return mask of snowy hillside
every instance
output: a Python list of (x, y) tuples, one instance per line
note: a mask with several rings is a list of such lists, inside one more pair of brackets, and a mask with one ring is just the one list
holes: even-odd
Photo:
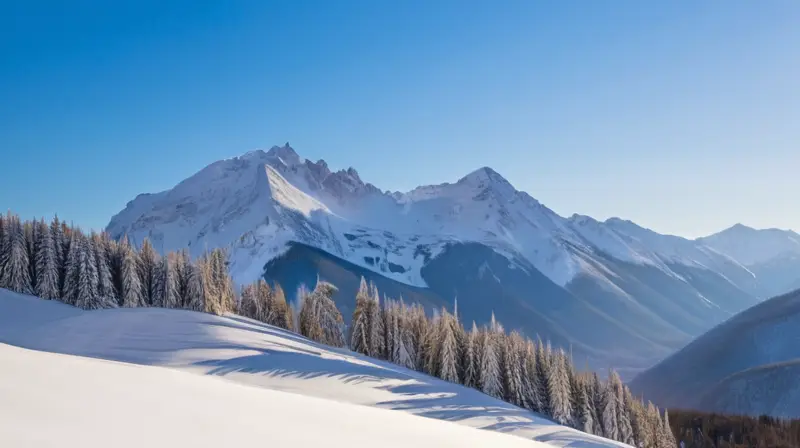
[(770, 299), (739, 314), (694, 340), (690, 344), (652, 368), (637, 376), (630, 384), (632, 389), (659, 404), (670, 407), (681, 406), (702, 410), (757, 415), (766, 414), (795, 418), (800, 416), (800, 382), (797, 375), (800, 370), (800, 290)]
[[(468, 389), (390, 364), (313, 343), (299, 336), (237, 316), (222, 317), (188, 311), (147, 308), (82, 311), (66, 305), (0, 290), (0, 343), (52, 353), (33, 352), (0, 344), (3, 367), (0, 371), (0, 446), (107, 446), (109, 440), (115, 440), (115, 446), (244, 446), (254, 440), (276, 446), (316, 446), (322, 437), (328, 446), (539, 446), (543, 443), (566, 447), (626, 446), (560, 426), (532, 413)], [(132, 431), (126, 426), (131, 419), (149, 430)], [(170, 368), (132, 366), (111, 361)], [(101, 360), (58, 355), (54, 353), (78, 355)]]

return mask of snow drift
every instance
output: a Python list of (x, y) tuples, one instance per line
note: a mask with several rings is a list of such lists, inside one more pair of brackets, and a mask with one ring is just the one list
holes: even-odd
[[(558, 425), (537, 415), (469, 389), (391, 364), (313, 343), (300, 336), (234, 315), (223, 317), (189, 311), (149, 308), (82, 311), (63, 304), (0, 290), (0, 342), (30, 349), (173, 369), (144, 368), (114, 363), (24, 351), (3, 346), (0, 353), (4, 360), (0, 413), (0, 442), (29, 446), (49, 446), (56, 440), (82, 446), (106, 446), (109, 440), (125, 439), (118, 446), (169, 445), (244, 445), (247, 440), (269, 440), (280, 446), (313, 446), (322, 439), (361, 446), (495, 446), (536, 446), (536, 441), (564, 447), (626, 446)], [(132, 431), (127, 421), (135, 420), (153, 431)], [(47, 433), (31, 429), (47, 426)], [(492, 431), (518, 436), (495, 435)], [(476, 433), (472, 428), (490, 430)]]

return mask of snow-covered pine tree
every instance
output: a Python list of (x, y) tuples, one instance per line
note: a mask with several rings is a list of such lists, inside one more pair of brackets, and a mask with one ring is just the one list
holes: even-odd
[(392, 301), (391, 305), (393, 309), (392, 314), (392, 327), (391, 331), (393, 335), (393, 353), (392, 355), (394, 363), (407, 368), (413, 368), (413, 363), (407, 344), (408, 338), (407, 331), (403, 315), (403, 306), (402, 302)]
[(220, 247), (212, 250), (209, 256), (209, 264), (211, 279), (213, 286), (212, 292), (216, 295), (216, 303), (218, 307), (217, 314), (221, 314), (225, 312), (233, 311), (235, 307), (235, 294), (232, 280), (228, 270), (228, 256), (226, 251)]
[(595, 424), (592, 409), (593, 405), (591, 402), (589, 391), (589, 377), (578, 377), (575, 386), (578, 391), (577, 395), (578, 401), (576, 412), (574, 417), (576, 430), (577, 429), (589, 434), (595, 434)]
[(33, 292), (30, 275), (27, 242), (25, 238), (25, 232), (18, 216), (14, 215), (8, 212), (5, 222), (5, 239), (2, 252), (4, 254), (2, 278), (0, 278), (0, 286), (16, 292), (28, 294)]
[(64, 289), (64, 285), (66, 278), (66, 258), (64, 250), (64, 237), (62, 224), (57, 216), (54, 217), (50, 224), (50, 232), (53, 243), (55, 254), (55, 261), (58, 277), (58, 296), (63, 297), (65, 292)]
[(370, 299), (367, 303), (367, 314), (368, 318), (367, 335), (367, 339), (369, 346), (369, 356), (380, 358), (388, 358), (386, 342), (387, 338), (387, 328), (382, 313), (379, 291), (376, 285), (370, 283), (368, 295)]
[(503, 391), (498, 355), (497, 338), (497, 333), (492, 330), (481, 330), (481, 341), (482, 351), (480, 355), (480, 363), (479, 376), (480, 390), (493, 397), (502, 399)]
[(438, 352), (439, 358), (438, 363), (438, 377), (446, 381), (457, 383), (459, 382), (459, 374), (458, 370), (459, 360), (458, 347), (455, 334), (453, 321), (455, 317), (443, 309), (439, 322), (438, 339)]
[(594, 434), (603, 437), (603, 431), (601, 418), (602, 414), (602, 385), (598, 376), (594, 371), (593, 373), (587, 375), (586, 383), (590, 406), (590, 410), (592, 415), (592, 419), (594, 423)]
[(669, 421), (668, 413), (667, 409), (664, 409), (663, 420), (661, 426), (662, 431), (659, 438), (663, 447), (668, 448), (666, 447), (672, 448), (677, 446), (677, 442), (671, 428)]
[(142, 296), (142, 288), (139, 276), (139, 267), (140, 265), (137, 252), (127, 243), (127, 239), (123, 239), (118, 248), (120, 252), (119, 256), (122, 264), (121, 271), (121, 285), (120, 298), (123, 307), (133, 308), (145, 306), (144, 298)]
[(157, 270), (159, 257), (149, 239), (145, 237), (140, 248), (138, 260), (139, 264), (138, 272), (141, 289), (141, 296), (146, 306), (153, 306), (156, 295)]
[(118, 302), (110, 268), (108, 261), (109, 258), (106, 252), (107, 245), (102, 236), (95, 233), (92, 233), (89, 243), (92, 250), (93, 261), (97, 272), (97, 295), (102, 304), (101, 308), (116, 307)]
[(525, 399), (525, 407), (530, 410), (537, 412), (541, 412), (542, 406), (542, 400), (540, 394), (541, 388), (537, 371), (536, 348), (532, 341), (527, 340), (522, 354), (523, 368), (523, 391)]
[(428, 325), (428, 321), (423, 308), (420, 304), (413, 304), (409, 310), (409, 329), (411, 344), (413, 346), (414, 358), (414, 364), (417, 371), (423, 372), (425, 368), (426, 353), (425, 350), (425, 343), (427, 339)]
[(567, 374), (566, 355), (560, 349), (554, 353), (548, 370), (547, 383), (549, 397), (550, 411), (550, 416), (558, 423), (564, 425), (569, 425), (572, 421), (572, 407), (570, 401), (569, 379)]
[[(271, 302), (272, 290), (267, 282), (262, 278), (260, 278), (252, 284), (253, 288), (253, 293), (255, 304), (255, 311), (257, 315), (256, 319), (269, 324), (274, 318), (274, 312), (271, 308)], [(244, 297), (240, 296), (240, 304), (244, 303)]]
[(74, 229), (70, 233), (70, 240), (67, 246), (69, 249), (66, 259), (66, 269), (63, 302), (77, 307), (78, 286), (79, 282), (81, 242), (82, 232), (78, 229)]
[(350, 328), (350, 349), (355, 352), (370, 355), (369, 332), (369, 305), (371, 301), (366, 281), (362, 276), (359, 290), (356, 295), (355, 305)]
[(32, 221), (25, 221), (23, 224), (23, 230), (25, 241), (25, 248), (27, 255), (29, 276), (31, 288), (30, 289), (30, 293), (35, 293), (35, 286), (37, 282), (36, 258), (39, 245), (37, 228), (35, 219)]
[(220, 294), (218, 291), (218, 286), (215, 281), (212, 253), (206, 253), (197, 261), (197, 269), (200, 279), (203, 307), (202, 311), (213, 314), (219, 315), (223, 313), (222, 305), (220, 302)]
[(473, 321), (471, 330), (468, 334), (466, 340), (466, 346), (464, 350), (464, 367), (462, 383), (468, 387), (475, 388), (479, 387), (478, 367), (477, 362), (478, 357), (476, 351), (477, 340), (479, 336), (479, 331), (475, 322)]
[(541, 402), (539, 411), (545, 415), (551, 415), (550, 397), (548, 387), (548, 379), (550, 366), (551, 366), (549, 349), (539, 339), (536, 349), (536, 374), (538, 379), (539, 389), (539, 397)]
[[(267, 323), (285, 329), (290, 330), (294, 330), (293, 312), (286, 300), (284, 291), (280, 285), (276, 283), (269, 296), (269, 306), (271, 317)], [(266, 282), (260, 283), (260, 295), (264, 295), (264, 287), (268, 288)]]
[(75, 298), (75, 306), (86, 310), (101, 309), (105, 307), (105, 303), (98, 293), (98, 273), (95, 261), (94, 250), (91, 238), (79, 232), (75, 232), (79, 235), (73, 243), (76, 247), (77, 259), (77, 292)]
[(400, 355), (400, 365), (410, 369), (414, 369), (416, 365), (415, 361), (416, 357), (415, 351), (416, 347), (414, 343), (412, 332), (412, 325), (411, 314), (412, 308), (405, 304), (401, 296), (399, 304), (399, 314), (398, 322), (400, 329), (402, 344), (402, 349)]
[(49, 227), (42, 219), (38, 225), (39, 248), (36, 260), (38, 276), (35, 288), (35, 292), (38, 297), (51, 300), (58, 299), (60, 294), (58, 280), (57, 255), (53, 237)]
[(176, 294), (179, 308), (200, 311), (204, 310), (203, 298), (200, 274), (197, 267), (192, 261), (188, 250), (184, 248), (178, 254), (175, 260)]
[(516, 331), (512, 331), (509, 335), (498, 334), (498, 338), (501, 354), (501, 373), (503, 382), (504, 394), (504, 400), (517, 406), (524, 407), (525, 397), (523, 388), (522, 361), (520, 354), (524, 345), (524, 340)]
[(434, 308), (431, 318), (428, 323), (428, 330), (426, 334), (426, 338), (424, 343), (425, 361), (423, 371), (427, 374), (433, 376), (438, 376), (440, 355), (439, 354), (440, 347), (439, 344), (440, 340), (439, 333), (441, 329), (441, 325), (440, 321), (441, 317), (438, 310)]
[(625, 388), (618, 374), (613, 369), (609, 377), (609, 386), (613, 386), (615, 392), (617, 397), (617, 410), (619, 437), (617, 440), (627, 444), (631, 444), (635, 443), (631, 424), (628, 413), (624, 406)]
[(620, 404), (618, 402), (618, 397), (614, 383), (616, 380), (612, 370), (603, 390), (602, 411), (602, 424), (605, 437), (614, 440), (620, 440), (619, 421)]
[(633, 446), (644, 448), (650, 439), (647, 423), (645, 416), (644, 407), (640, 401), (636, 400), (630, 392), (630, 390), (626, 388), (625, 400), (623, 406), (628, 415), (631, 425), (635, 442)]
[(662, 443), (663, 425), (659, 409), (650, 402), (648, 402), (648, 406), (646, 412), (647, 416), (650, 439), (646, 447), (661, 448), (665, 448)]
[(179, 308), (178, 287), (176, 266), (178, 255), (173, 252), (166, 254), (161, 259), (158, 266), (156, 281), (156, 306), (167, 308)]
[(241, 289), (240, 296), (239, 314), (250, 318), (260, 320), (261, 314), (259, 309), (257, 293), (258, 283), (256, 282), (249, 284), (243, 285)]
[(336, 347), (342, 347), (346, 344), (342, 330), (343, 320), (332, 299), (333, 294), (338, 290), (330, 283), (318, 280), (315, 290), (301, 298), (301, 309), (299, 315), (300, 332), (305, 336), (318, 342)]

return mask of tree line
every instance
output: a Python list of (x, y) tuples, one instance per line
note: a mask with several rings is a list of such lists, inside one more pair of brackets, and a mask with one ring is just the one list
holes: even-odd
[(151, 307), (178, 308), (217, 314), (232, 312), (298, 333), (322, 344), (341, 347), (475, 389), (493, 397), (547, 416), (559, 424), (642, 448), (676, 447), (667, 412), (636, 398), (613, 370), (605, 381), (595, 373), (577, 372), (570, 357), (561, 349), (553, 349), (550, 344), (532, 340), (515, 331), (507, 332), (492, 314), (489, 324), (479, 327), (474, 321), (467, 331), (458, 318), (457, 308), (436, 310), (429, 315), (421, 305), (379, 296), (378, 288), (362, 279), (351, 323), (348, 328), (332, 297), (337, 290), (332, 284), (320, 280), (312, 291), (301, 288), (290, 306), (281, 287), (260, 280), (236, 290), (228, 270), (227, 255), (223, 249), (214, 249), (192, 261), (187, 249), (160, 255), (146, 238), (138, 249), (123, 236), (118, 242), (105, 233), (86, 233), (55, 218), (49, 224), (42, 220), (24, 221), (10, 213), (0, 217), (0, 288), (67, 303), (87, 310), (120, 307)]
[(800, 420), (781, 419), (765, 416), (758, 417), (735, 415), (730, 415), (684, 410), (674, 410), (672, 414), (671, 423), (673, 433), (677, 434), (683, 443), (685, 448), (794, 448), (800, 446)]

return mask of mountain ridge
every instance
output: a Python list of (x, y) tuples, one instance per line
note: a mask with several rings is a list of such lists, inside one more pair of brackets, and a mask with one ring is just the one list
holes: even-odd
[[(621, 326), (648, 341), (648, 349), (662, 356), (710, 327), (765, 297), (766, 288), (752, 270), (727, 254), (701, 241), (661, 234), (616, 217), (601, 221), (580, 214), (562, 217), (524, 191), (520, 191), (492, 168), (482, 166), (453, 182), (420, 186), (407, 192), (388, 192), (362, 180), (355, 168), (332, 171), (324, 160), (309, 161), (287, 144), (212, 163), (167, 191), (138, 196), (110, 221), (107, 230), (114, 238), (126, 235), (137, 244), (147, 236), (162, 252), (189, 247), (195, 257), (212, 247), (229, 248), (233, 278), (240, 284), (262, 277), (269, 262), (290, 250), (289, 243), (302, 243), (362, 268), (412, 287), (430, 288), (432, 283), (444, 285), (427, 267), (437, 258), (448, 257), (448, 251), (459, 250), (472, 262), (459, 272), (447, 272), (456, 277), (450, 289), (473, 289), (522, 301), (520, 294), (535, 296), (542, 283), (539, 273), (568, 293), (539, 298), (532, 306), (543, 306), (557, 297), (574, 297), (607, 316), (605, 326)], [(490, 276), (475, 285), (473, 277), (485, 270), (476, 257), (496, 253), (505, 259), (503, 267), (494, 262), (495, 278), (504, 278), (513, 284), (489, 286)], [(766, 266), (760, 275), (779, 277), (778, 283), (797, 281), (780, 266)], [(485, 246), (491, 253), (472, 245), (464, 249), (466, 243)], [(435, 291), (442, 298), (454, 292), (450, 291)], [(606, 352), (613, 347), (612, 341), (604, 341)], [(646, 327), (660, 328), (658, 336)], [(599, 332), (619, 333), (608, 328)]]

